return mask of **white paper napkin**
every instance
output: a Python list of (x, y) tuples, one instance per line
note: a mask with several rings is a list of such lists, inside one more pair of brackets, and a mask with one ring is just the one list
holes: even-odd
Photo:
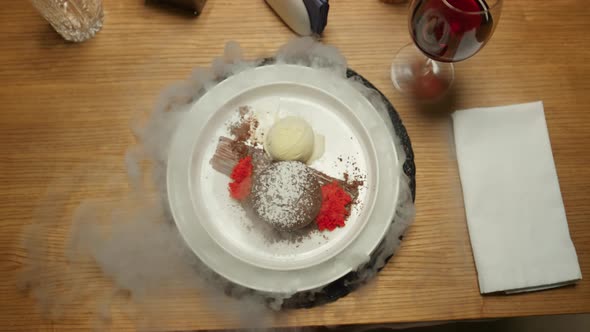
[(489, 108), (480, 108), (456, 112), (453, 116), (455, 142), (470, 237), (477, 269), (481, 293), (504, 292), (510, 293), (552, 288), (577, 281), (582, 278), (574, 246), (570, 238), (566, 217), (551, 149), (542, 102)]

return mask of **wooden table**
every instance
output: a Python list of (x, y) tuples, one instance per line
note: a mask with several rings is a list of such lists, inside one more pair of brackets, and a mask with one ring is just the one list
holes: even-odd
[[(332, 304), (310, 310), (294, 311), (271, 318), (274, 326), (325, 325), (452, 320), (590, 312), (590, 282), (583, 280), (577, 286), (514, 296), (480, 296), (467, 230), (456, 163), (453, 159), (449, 141), (449, 110), (543, 100), (570, 230), (584, 277), (590, 276), (590, 98), (590, 12), (583, 0), (545, 1), (528, 0), (506, 1), (500, 24), (489, 45), (475, 57), (457, 65), (456, 99), (434, 111), (425, 111), (396, 92), (389, 79), (389, 66), (395, 52), (409, 40), (406, 8), (374, 1), (333, 0), (324, 41), (339, 48), (352, 66), (385, 93), (402, 116), (413, 143), (418, 171), (417, 217), (397, 255), (372, 284)], [(81, 330), (94, 327), (96, 306), (92, 298), (63, 304), (62, 315), (54, 311), (54, 321), (42, 317), (31, 294), (19, 291), (16, 286), (18, 273), (30, 258), (19, 237), (24, 227), (34, 221), (34, 209), (52, 179), (68, 176), (77, 165), (99, 159), (121, 175), (124, 152), (134, 140), (128, 124), (135, 111), (151, 109), (161, 88), (187, 76), (193, 67), (208, 65), (212, 58), (221, 54), (226, 40), (237, 40), (250, 58), (268, 55), (294, 36), (261, 1), (210, 0), (200, 18), (192, 19), (142, 5), (143, 1), (104, 0), (106, 16), (104, 29), (93, 39), (81, 44), (65, 44), (25, 1), (5, 1), (0, 12), (0, 152), (0, 321), (3, 330)], [(161, 298), (150, 326), (159, 329), (179, 330), (227, 328), (241, 324), (237, 316), (204, 304), (201, 297), (182, 293)], [(125, 301), (114, 301), (109, 324), (117, 329), (130, 330), (142, 325), (128, 315)], [(90, 267), (70, 277), (90, 287), (107, 291), (113, 287), (99, 271)], [(49, 238), (53, 255), (45, 258), (48, 262), (59, 260), (68, 225), (54, 229)], [(106, 189), (97, 185), (86, 190), (88, 196)], [(68, 292), (61, 284), (50, 285), (55, 292)], [(56, 197), (55, 206), (75, 204)], [(45, 272), (45, 276), (60, 276), (61, 270)]]

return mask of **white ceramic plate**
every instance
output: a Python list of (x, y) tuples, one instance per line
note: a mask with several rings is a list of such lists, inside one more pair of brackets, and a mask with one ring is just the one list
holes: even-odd
[[(233, 282), (256, 290), (281, 293), (292, 293), (322, 286), (344, 275), (366, 260), (388, 229), (394, 214), (397, 201), (400, 167), (392, 137), (381, 117), (369, 102), (345, 80), (327, 72), (305, 67), (290, 65), (269, 65), (241, 72), (220, 83), (198, 100), (180, 124), (172, 142), (168, 163), (168, 192), (172, 214), (184, 239), (199, 258), (216, 272)], [(359, 197), (360, 202), (352, 212), (345, 227), (334, 231), (315, 234), (299, 243), (270, 242), (253, 227), (256, 221), (247, 217), (241, 207), (229, 197), (227, 189), (229, 178), (213, 170), (209, 162), (214, 153), (219, 136), (229, 136), (228, 124), (237, 119), (239, 106), (250, 106), (261, 123), (260, 130), (270, 125), (275, 113), (279, 112), (279, 116), (297, 115), (306, 119), (318, 133), (326, 137), (325, 154), (311, 166), (331, 176), (341, 178), (344, 172), (355, 173), (355, 167), (366, 175), (365, 185), (361, 189)]]

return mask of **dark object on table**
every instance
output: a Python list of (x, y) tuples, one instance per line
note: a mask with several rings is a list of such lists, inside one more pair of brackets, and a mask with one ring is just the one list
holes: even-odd
[(191, 10), (195, 16), (198, 16), (202, 11), (204, 7), (207, 0), (146, 0), (146, 4), (161, 4), (168, 5), (185, 10)]
[(329, 8), (328, 0), (265, 0), (269, 6), (281, 19), (284, 23), (296, 33), (302, 36), (320, 36), (326, 27)]
[(309, 16), (311, 27), (312, 32), (317, 35), (321, 35), (323, 31), (327, 24), (329, 5), (328, 0), (303, 0)]

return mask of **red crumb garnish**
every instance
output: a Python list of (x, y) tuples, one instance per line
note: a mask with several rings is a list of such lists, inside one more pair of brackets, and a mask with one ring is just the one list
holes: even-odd
[(346, 206), (351, 203), (352, 200), (350, 195), (335, 181), (332, 182), (321, 187), (322, 197), (322, 203), (320, 211), (316, 219), (317, 226), (320, 231), (327, 230), (332, 231), (338, 227), (344, 227), (346, 219), (349, 215)]
[(234, 181), (229, 184), (229, 188), (230, 196), (235, 199), (240, 201), (245, 199), (250, 193), (252, 182), (251, 176), (253, 168), (251, 155), (241, 159), (238, 163), (233, 169), (230, 178)]

